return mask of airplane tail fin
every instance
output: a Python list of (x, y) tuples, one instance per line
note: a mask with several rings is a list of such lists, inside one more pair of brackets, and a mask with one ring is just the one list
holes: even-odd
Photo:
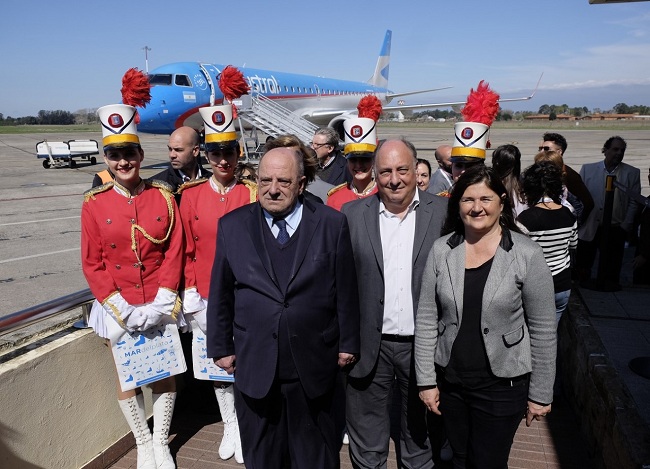
[(387, 88), (388, 84), (390, 55), (392, 32), (391, 30), (387, 30), (377, 62), (374, 74), (368, 81), (369, 84), (379, 87)]

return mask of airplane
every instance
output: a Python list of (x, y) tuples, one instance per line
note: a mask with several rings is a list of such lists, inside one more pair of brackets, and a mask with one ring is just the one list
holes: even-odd
[[(366, 82), (360, 82), (243, 67), (239, 68), (250, 87), (253, 95), (264, 95), (303, 118), (319, 126), (330, 126), (343, 136), (343, 121), (357, 115), (357, 104), (362, 96), (373, 94), (381, 100), (384, 112), (400, 112), (439, 107), (460, 107), (466, 102), (437, 103), (406, 105), (399, 99), (397, 105), (389, 105), (395, 98), (451, 88), (447, 87), (393, 94), (387, 87), (388, 83), (392, 31), (387, 29), (373, 76)], [(198, 108), (224, 103), (224, 97), (218, 86), (218, 76), (227, 65), (194, 62), (178, 62), (161, 66), (151, 71), (148, 76), (151, 86), (151, 100), (145, 108), (138, 108), (140, 119), (137, 131), (155, 134), (169, 134), (184, 125), (199, 129), (203, 124)], [(501, 99), (500, 102), (529, 100), (534, 97), (537, 87), (528, 97)]]

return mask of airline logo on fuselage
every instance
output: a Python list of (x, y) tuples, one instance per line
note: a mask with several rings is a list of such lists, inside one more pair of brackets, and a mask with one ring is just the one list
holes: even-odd
[(257, 74), (253, 76), (245, 76), (245, 78), (252, 91), (256, 91), (261, 92), (267, 94), (281, 94), (281, 88), (276, 78), (272, 75), (269, 77), (261, 77)]

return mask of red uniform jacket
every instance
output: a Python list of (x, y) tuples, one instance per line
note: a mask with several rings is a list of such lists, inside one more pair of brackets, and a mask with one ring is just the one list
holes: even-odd
[[(160, 286), (178, 292), (182, 271), (183, 237), (177, 207), (173, 196), (162, 183), (157, 182), (152, 185), (146, 181), (144, 190), (133, 198), (116, 191), (113, 182), (86, 192), (81, 215), (81, 250), (83, 271), (93, 295), (101, 302), (118, 290), (129, 304), (136, 305), (153, 302)], [(153, 242), (134, 226), (142, 228), (151, 239), (162, 240), (168, 235), (166, 241), (158, 243)], [(137, 255), (132, 249), (134, 239)]]
[(210, 276), (215, 255), (218, 221), (222, 216), (231, 211), (242, 206), (257, 201), (257, 190), (254, 184), (237, 183), (227, 194), (219, 194), (211, 186), (209, 180), (203, 180), (181, 189), (182, 195), (180, 210), (184, 229), (185, 241), (184, 288), (196, 287), (202, 298), (207, 298), (209, 294)]

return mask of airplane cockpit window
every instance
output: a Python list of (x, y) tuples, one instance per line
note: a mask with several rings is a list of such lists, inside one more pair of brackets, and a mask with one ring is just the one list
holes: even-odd
[(181, 75), (177, 74), (176, 76), (175, 74), (175, 84), (178, 86), (183, 86), (189, 87), (193, 86), (188, 75)]
[(152, 86), (157, 85), (163, 85), (170, 86), (172, 83), (172, 75), (170, 74), (155, 74), (151, 75), (148, 75), (149, 82)]

